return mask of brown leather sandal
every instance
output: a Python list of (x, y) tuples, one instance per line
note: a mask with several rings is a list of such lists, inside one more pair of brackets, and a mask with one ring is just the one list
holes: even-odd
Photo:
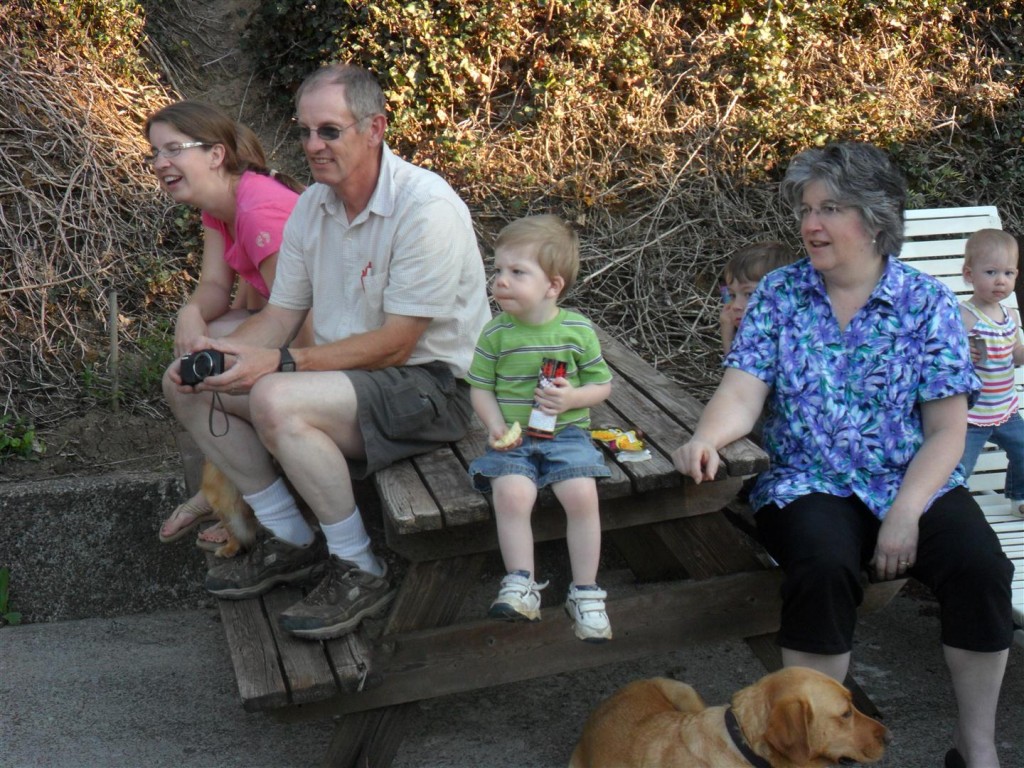
[[(197, 494), (190, 499), (178, 506), (167, 520), (162, 524), (158, 533), (159, 540), (163, 543), (171, 543), (180, 539), (189, 533), (197, 526), (203, 522), (215, 518), (215, 512), (203, 495)], [(168, 526), (178, 526), (170, 533), (163, 532)]]

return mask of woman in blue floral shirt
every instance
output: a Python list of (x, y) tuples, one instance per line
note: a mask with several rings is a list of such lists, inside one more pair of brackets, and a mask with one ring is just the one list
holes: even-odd
[(767, 274), (754, 295), (725, 363), (724, 376), (692, 439), (673, 454), (677, 469), (699, 483), (716, 475), (719, 448), (747, 434), (767, 403), (764, 443), (772, 467), (758, 478), (751, 495), (760, 534), (785, 573), (780, 638), (785, 665), (813, 667), (843, 681), (848, 670), (863, 568), (880, 580), (911, 575), (934, 590), (941, 607), (941, 638), (960, 712), (945, 766), (998, 766), (995, 744), (995, 711), (1012, 636), (1011, 593), (1012, 565), (965, 486), (959, 460), (965, 436), (968, 401), (979, 391), (955, 298), (943, 285), (897, 260), (903, 238), (904, 178), (885, 152), (866, 144), (842, 143), (797, 154), (787, 171), (781, 194), (799, 218), (807, 259)]

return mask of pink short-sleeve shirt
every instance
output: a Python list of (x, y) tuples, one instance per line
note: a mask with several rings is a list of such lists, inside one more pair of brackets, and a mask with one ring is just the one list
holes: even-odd
[(245, 172), (239, 179), (236, 195), (235, 237), (232, 237), (226, 224), (205, 212), (201, 213), (203, 225), (221, 233), (225, 242), (225, 260), (229, 266), (265, 298), (269, 297), (270, 291), (259, 270), (260, 263), (280, 249), (284, 226), (299, 196), (294, 191), (268, 176), (253, 172)]

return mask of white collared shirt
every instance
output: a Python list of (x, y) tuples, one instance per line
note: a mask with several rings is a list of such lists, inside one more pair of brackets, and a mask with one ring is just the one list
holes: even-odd
[(314, 183), (302, 194), (286, 226), (270, 303), (289, 309), (312, 309), (315, 340), (318, 345), (381, 327), (387, 314), (433, 318), (407, 363), (411, 365), (439, 361), (447, 363), (457, 377), (463, 377), (468, 369), (477, 337), (490, 316), (484, 268), (468, 207), (439, 175), (400, 159), (384, 144), (379, 180), (367, 207), (349, 224), (343, 203), (328, 185)]

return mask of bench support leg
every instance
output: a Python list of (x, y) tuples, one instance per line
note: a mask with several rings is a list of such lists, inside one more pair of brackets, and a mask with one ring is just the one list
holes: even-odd
[[(396, 597), (384, 631), (384, 636), (419, 629), (446, 626), (455, 621), (465, 597), (477, 580), (486, 555), (478, 554), (441, 560), (411, 563)], [(323, 764), (332, 768), (386, 768), (392, 763), (405, 736), (414, 721), (419, 705), (413, 702), (347, 715), (339, 719), (333, 735)], [(431, 693), (424, 690), (424, 698), (430, 698)]]
[(411, 703), (346, 715), (339, 719), (323, 762), (324, 768), (385, 768), (391, 765), (403, 740), (419, 711), (419, 703)]

